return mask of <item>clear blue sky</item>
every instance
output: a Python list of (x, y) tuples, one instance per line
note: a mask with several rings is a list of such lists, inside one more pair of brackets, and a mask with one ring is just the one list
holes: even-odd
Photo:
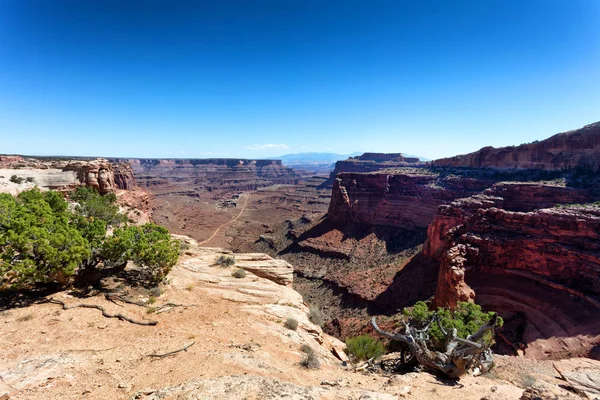
[(353, 1), (275, 0), (162, 1), (144, 0), (0, 0), (0, 153), (88, 155), (150, 157), (265, 157), (307, 151), (348, 153), (356, 151), (404, 152), (434, 158), (469, 152), (486, 145), (500, 146), (529, 142), (600, 120), (600, 0)]

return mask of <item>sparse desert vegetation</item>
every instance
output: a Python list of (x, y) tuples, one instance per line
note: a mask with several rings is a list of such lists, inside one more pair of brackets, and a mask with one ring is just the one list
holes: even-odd
[(301, 352), (304, 353), (304, 357), (299, 364), (308, 369), (320, 369), (321, 364), (316, 353), (314, 349), (308, 345), (301, 345)]
[(213, 265), (218, 266), (225, 268), (235, 265), (235, 257), (231, 256), (220, 255), (215, 261)]
[(294, 331), (298, 329), (299, 323), (296, 319), (292, 318), (287, 318), (284, 324), (285, 327), (291, 330), (295, 330)]
[(309, 310), (309, 317), (310, 321), (319, 326), (323, 326), (324, 322), (325, 322), (323, 313), (320, 308), (319, 308), (315, 306), (311, 306)]
[(19, 184), (23, 183), (25, 180), (25, 179), (20, 177), (16, 175), (12, 175), (9, 180), (14, 183)]
[(247, 274), (245, 270), (243, 269), (236, 269), (233, 273), (232, 271), (232, 276), (239, 279), (245, 278)]
[(353, 355), (356, 360), (360, 361), (378, 357), (384, 354), (385, 350), (384, 344), (380, 341), (368, 335), (363, 335), (346, 339), (346, 349), (349, 355)]

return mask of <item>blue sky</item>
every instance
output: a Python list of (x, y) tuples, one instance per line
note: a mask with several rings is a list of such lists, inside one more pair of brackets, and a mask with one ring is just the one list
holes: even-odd
[(524, 143), (600, 120), (600, 0), (353, 1), (275, 0), (164, 1), (146, 0), (0, 0), (0, 153), (149, 157), (267, 157), (306, 151), (349, 153), (356, 151), (404, 152), (434, 158), (469, 152), (487, 145), (500, 146)]

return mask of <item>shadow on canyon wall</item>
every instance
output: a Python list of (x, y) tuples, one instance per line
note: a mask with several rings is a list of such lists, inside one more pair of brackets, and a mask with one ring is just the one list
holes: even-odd
[(392, 283), (388, 286), (386, 290), (379, 294), (369, 306), (369, 313), (374, 314), (393, 315), (398, 313), (405, 307), (413, 305), (415, 302), (428, 299), (435, 294), (439, 267), (439, 263), (426, 257), (422, 253), (418, 253), (396, 273)]
[[(327, 234), (333, 231), (338, 231), (343, 234), (339, 240), (342, 244), (347, 241), (353, 241), (360, 242), (372, 235), (380, 242), (384, 244), (386, 252), (390, 254), (400, 253), (413, 248), (421, 244), (425, 241), (427, 234), (426, 229), (404, 229), (392, 226), (372, 225), (357, 223), (342, 223), (330, 221), (325, 216), (315, 225), (302, 233), (287, 247), (279, 253), (284, 254), (296, 251), (300, 251), (298, 247), (298, 243), (311, 239), (325, 238)], [(303, 247), (303, 252), (311, 249)]]

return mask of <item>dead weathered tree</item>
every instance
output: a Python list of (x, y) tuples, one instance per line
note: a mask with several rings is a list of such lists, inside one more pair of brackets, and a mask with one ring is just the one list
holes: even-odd
[[(374, 317), (371, 322), (376, 332), (384, 337), (404, 343), (409, 347), (411, 353), (423, 367), (439, 371), (452, 378), (458, 378), (467, 373), (468, 370), (478, 368), (482, 372), (486, 372), (492, 367), (493, 355), (488, 345), (483, 340), (485, 333), (495, 328), (497, 317), (496, 314), (489, 322), (479, 328), (477, 332), (465, 338), (458, 338), (456, 328), (448, 332), (443, 328), (439, 320), (433, 319), (422, 329), (414, 329), (408, 322), (404, 322), (405, 329), (404, 334), (396, 334), (384, 331), (379, 328)], [(427, 343), (429, 326), (435, 321), (446, 338), (445, 351), (433, 351), (428, 348)]]

